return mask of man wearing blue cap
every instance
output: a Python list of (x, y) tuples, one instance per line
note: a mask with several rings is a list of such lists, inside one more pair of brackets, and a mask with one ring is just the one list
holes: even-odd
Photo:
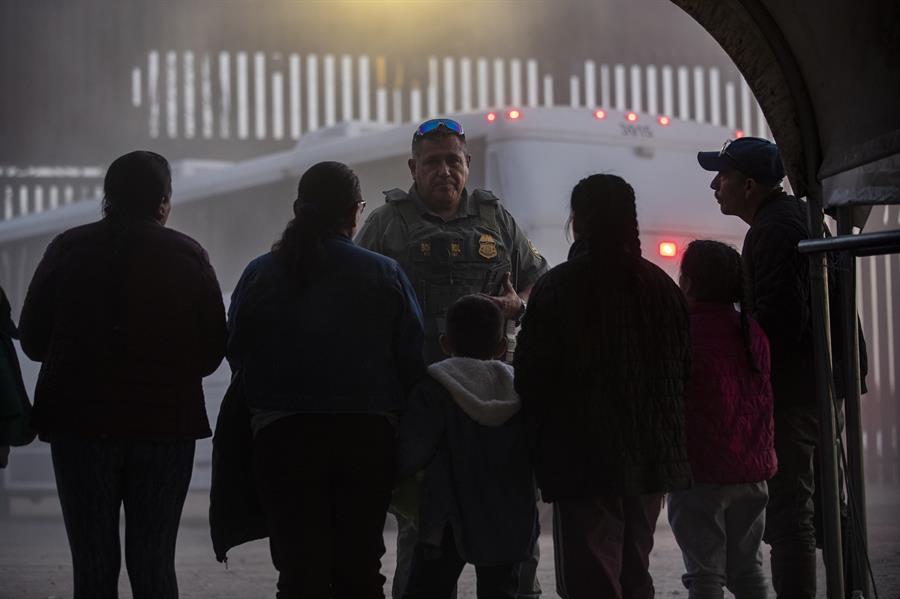
[(726, 143), (720, 151), (698, 152), (698, 163), (706, 170), (717, 172), (710, 185), (723, 214), (738, 216), (751, 226), (743, 242), (742, 259), (748, 284), (746, 301), (752, 315), (763, 328), (770, 340), (772, 382), (775, 400), (775, 446), (779, 470), (768, 485), (770, 497), (766, 513), (765, 541), (770, 544), (773, 585), (779, 599), (814, 599), (816, 592), (816, 540), (814, 522), (814, 455), (818, 438), (818, 424), (815, 401), (815, 375), (809, 293), (809, 273), (807, 261), (797, 251), (798, 241), (808, 238), (806, 203), (784, 192), (780, 184), (785, 174), (777, 146), (766, 139), (745, 137)]

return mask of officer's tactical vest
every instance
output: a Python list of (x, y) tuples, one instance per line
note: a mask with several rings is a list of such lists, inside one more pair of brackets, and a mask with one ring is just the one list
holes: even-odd
[(423, 219), (414, 201), (403, 190), (394, 189), (385, 192), (386, 200), (405, 224), (407, 235), (406, 255), (403, 264), (416, 292), (425, 320), (425, 357), (428, 364), (443, 358), (438, 342), (439, 335), (445, 332), (445, 318), (451, 304), (464, 295), (482, 292), (492, 294), (499, 293), (503, 274), (511, 270), (511, 248), (506, 246), (498, 224), (497, 216), (500, 210), (498, 198), (488, 191), (476, 190), (469, 195), (468, 201), (477, 204), (478, 213), (446, 222)]

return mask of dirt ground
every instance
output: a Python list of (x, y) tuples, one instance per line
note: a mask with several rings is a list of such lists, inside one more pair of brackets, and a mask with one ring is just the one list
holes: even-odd
[[(0, 599), (61, 599), (71, 597), (72, 590), (70, 556), (57, 500), (48, 498), (36, 504), (24, 499), (13, 499), (11, 519), (0, 521)], [(179, 536), (176, 561), (179, 579), (180, 595), (183, 599), (249, 599), (273, 597), (275, 592), (275, 573), (270, 561), (266, 541), (246, 544), (230, 552), (228, 570), (214, 560), (206, 519), (207, 497), (202, 494), (191, 494), (186, 505)], [(874, 488), (869, 490), (869, 534), (872, 563), (880, 599), (900, 599), (900, 488)], [(685, 599), (687, 594), (680, 581), (683, 566), (681, 556), (663, 512), (659, 521), (651, 562), (658, 597)], [(547, 599), (556, 599), (554, 576), (552, 537), (545, 533), (541, 538), (541, 560), (538, 574)], [(387, 552), (383, 560), (383, 572), (388, 579), (385, 589), (389, 588), (395, 560), (395, 537), (393, 521), (388, 520), (385, 532)], [(475, 598), (474, 570), (468, 566), (459, 583), (459, 599)], [(132, 597), (124, 570), (120, 578), (120, 597), (127, 599)], [(820, 596), (824, 597), (824, 572), (820, 564)]]

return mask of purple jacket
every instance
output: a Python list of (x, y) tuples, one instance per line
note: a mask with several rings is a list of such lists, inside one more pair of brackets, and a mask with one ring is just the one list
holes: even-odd
[(770, 352), (766, 335), (754, 320), (748, 319), (752, 351), (759, 366), (759, 372), (754, 372), (749, 362), (740, 328), (740, 314), (729, 304), (697, 303), (689, 310), (693, 348), (693, 372), (685, 394), (686, 433), (689, 459), (695, 482), (729, 484), (756, 482), (770, 479), (775, 473), (777, 464), (774, 449), (773, 394), (770, 379)]

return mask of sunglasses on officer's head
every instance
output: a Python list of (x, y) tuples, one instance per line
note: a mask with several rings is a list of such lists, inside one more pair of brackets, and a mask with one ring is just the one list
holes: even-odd
[(417, 137), (426, 135), (442, 127), (453, 133), (464, 137), (465, 135), (462, 125), (457, 121), (450, 119), (431, 119), (420, 124), (416, 130), (415, 135)]

